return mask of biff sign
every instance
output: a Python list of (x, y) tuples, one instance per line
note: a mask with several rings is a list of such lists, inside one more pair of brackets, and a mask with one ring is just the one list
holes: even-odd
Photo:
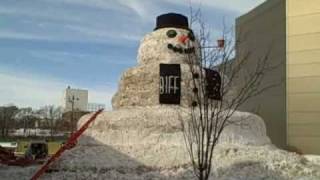
[(159, 100), (160, 104), (180, 104), (181, 88), (181, 74), (180, 65), (178, 64), (160, 64), (160, 74), (159, 95)]

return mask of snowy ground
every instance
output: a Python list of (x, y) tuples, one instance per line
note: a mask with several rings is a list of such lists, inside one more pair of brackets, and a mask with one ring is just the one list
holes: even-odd
[[(60, 180), (64, 179), (73, 180), (145, 180), (187, 180), (196, 179), (193, 175), (191, 168), (187, 165), (188, 159), (183, 153), (184, 143), (177, 130), (179, 122), (173, 120), (178, 118), (175, 109), (163, 108), (159, 111), (155, 108), (149, 108), (147, 114), (146, 107), (142, 109), (122, 110), (102, 114), (80, 139), (77, 146), (71, 150), (65, 152), (55, 167), (56, 171), (42, 175), (43, 180)], [(267, 137), (262, 119), (252, 115), (252, 122), (246, 124), (251, 126), (238, 126), (225, 129), (225, 134), (215, 150), (213, 159), (214, 163), (211, 180), (316, 180), (320, 180), (320, 156), (311, 155), (303, 156), (278, 149), (272, 145)], [(33, 166), (24, 168), (3, 166), (0, 165), (0, 180), (19, 180), (30, 179), (40, 166)], [(239, 118), (247, 113), (239, 113), (235, 118)], [(158, 143), (153, 146), (152, 142)], [(111, 119), (114, 121), (105, 121)]]
[[(214, 160), (215, 166), (212, 175), (212, 179), (219, 180), (258, 180), (262, 179), (287, 180), (320, 180), (320, 169), (319, 156), (301, 156), (294, 153), (289, 153), (285, 151), (277, 149), (271, 146), (256, 146), (254, 147), (242, 146), (225, 145), (216, 149)], [(68, 169), (62, 169), (58, 172), (46, 173), (41, 179), (92, 179), (125, 180), (141, 180), (146, 179), (169, 180), (176, 180), (195, 179), (190, 169), (185, 166), (176, 167), (168, 169), (163, 169), (141, 166), (131, 167), (127, 167), (110, 168), (102, 168)], [(0, 179), (20, 179), (29, 179), (38, 167), (34, 166), (23, 168), (0, 166)]]

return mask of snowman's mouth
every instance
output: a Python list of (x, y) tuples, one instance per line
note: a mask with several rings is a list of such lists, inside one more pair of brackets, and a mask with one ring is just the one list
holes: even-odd
[(170, 49), (174, 52), (182, 54), (190, 54), (195, 52), (195, 48), (194, 47), (184, 48), (176, 46), (173, 46), (175, 45), (169, 43), (167, 46), (169, 50)]

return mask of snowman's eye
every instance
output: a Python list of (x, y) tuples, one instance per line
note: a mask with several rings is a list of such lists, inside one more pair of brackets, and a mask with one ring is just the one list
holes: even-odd
[(188, 33), (188, 36), (191, 41), (194, 41), (195, 39), (195, 37), (192, 31)]
[(174, 30), (168, 30), (167, 33), (166, 33), (169, 38), (174, 38), (177, 34), (178, 33)]

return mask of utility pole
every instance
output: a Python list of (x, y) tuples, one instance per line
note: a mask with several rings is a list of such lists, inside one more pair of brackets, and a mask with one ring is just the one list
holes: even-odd
[(27, 128), (28, 114), (25, 118), (24, 116), (24, 135), (26, 138), (27, 134)]
[(75, 131), (74, 124), (74, 108), (75, 102), (79, 100), (79, 98), (75, 98), (75, 97), (73, 94), (70, 98), (70, 95), (68, 98), (68, 102), (72, 103), (71, 104), (71, 124), (70, 122), (71, 126), (71, 132), (73, 135), (74, 129)]

